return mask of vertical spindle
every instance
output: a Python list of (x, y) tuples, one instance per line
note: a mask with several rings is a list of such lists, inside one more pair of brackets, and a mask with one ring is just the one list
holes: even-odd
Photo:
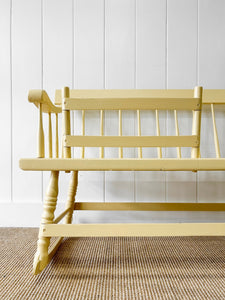
[[(137, 116), (138, 130), (138, 136), (141, 136), (141, 125), (140, 114), (140, 110), (137, 110)], [(142, 158), (142, 147), (138, 147), (138, 157), (141, 158)]]
[[(160, 136), (160, 127), (159, 120), (158, 111), (156, 108), (155, 112), (156, 116), (156, 124), (157, 136)], [(157, 147), (158, 158), (162, 158), (162, 151), (161, 147)]]
[(49, 158), (52, 158), (52, 127), (51, 116), (51, 112), (49, 112), (48, 115), (49, 122), (47, 123), (49, 123), (48, 126), (48, 135), (49, 151)]
[[(104, 134), (104, 113), (102, 109), (100, 112), (100, 135), (103, 136)], [(100, 147), (100, 158), (104, 158), (104, 147)]]
[[(176, 132), (176, 136), (179, 136), (179, 128), (178, 123), (177, 112), (178, 111), (174, 110), (175, 127)], [(177, 158), (181, 158), (181, 147), (177, 147)]]
[(38, 158), (43, 158), (45, 157), (44, 136), (43, 124), (42, 111), (42, 105), (40, 102), (39, 109), (39, 124), (38, 141)]
[[(194, 97), (200, 99), (199, 108), (193, 112), (193, 120), (192, 135), (197, 135), (200, 143), (200, 138), (201, 120), (201, 114), (202, 96), (202, 87), (195, 87), (194, 92)], [(196, 147), (192, 147), (191, 156), (191, 158), (199, 158), (200, 156), (200, 147), (198, 146)]]
[(211, 107), (212, 117), (213, 123), (214, 139), (215, 149), (216, 153), (216, 157), (218, 158), (222, 157), (220, 155), (220, 151), (219, 142), (217, 130), (215, 116), (214, 109), (214, 105), (212, 102)]
[[(62, 114), (63, 120), (63, 136), (65, 139), (66, 135), (70, 135), (70, 111), (65, 109), (65, 107), (64, 107), (66, 99), (69, 98), (70, 94), (70, 91), (68, 87), (64, 87), (62, 90), (63, 100)], [(71, 148), (64, 145), (63, 150), (63, 157), (66, 158), (71, 158)]]
[[(123, 111), (119, 110), (119, 136), (122, 136), (122, 112)], [(119, 147), (119, 158), (123, 158), (123, 151), (122, 147)]]
[(55, 130), (55, 157), (58, 158), (59, 156), (59, 148), (58, 133), (58, 115), (56, 112), (55, 117), (55, 123), (56, 121), (55, 126), (56, 129)]
[[(86, 135), (85, 134), (85, 112), (86, 111), (82, 110), (82, 136)], [(84, 158), (85, 154), (85, 148), (83, 147), (81, 147), (81, 158)]]

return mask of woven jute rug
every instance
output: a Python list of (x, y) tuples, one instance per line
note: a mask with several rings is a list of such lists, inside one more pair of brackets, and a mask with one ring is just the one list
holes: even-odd
[(97, 299), (210, 299), (225, 299), (225, 237), (199, 237), (129, 238), (65, 238), (52, 261), (42, 273), (36, 276), (32, 275), (32, 264), (33, 256), (36, 250), (36, 245), (38, 230), (27, 228), (0, 228), (0, 299), (6, 300), (11, 299), (80, 299), (84, 300)]

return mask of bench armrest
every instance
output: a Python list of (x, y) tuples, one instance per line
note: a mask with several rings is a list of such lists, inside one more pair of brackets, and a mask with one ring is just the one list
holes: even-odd
[(42, 112), (47, 113), (61, 113), (62, 111), (61, 107), (57, 106), (53, 104), (45, 90), (30, 90), (28, 96), (28, 98), (29, 102), (34, 103), (39, 109), (39, 105), (42, 104)]
[(42, 158), (46, 157), (45, 156), (45, 139), (44, 134), (43, 117), (43, 113), (49, 114), (48, 115), (48, 140), (47, 138), (48, 150), (49, 158), (53, 158), (53, 154), (52, 131), (52, 114), (55, 114), (55, 152), (54, 150), (56, 159), (59, 155), (59, 149), (58, 126), (58, 114), (62, 112), (62, 111), (61, 107), (55, 106), (51, 101), (46, 91), (42, 90), (30, 90), (28, 96), (28, 98), (29, 102), (34, 103), (37, 108), (38, 108), (39, 112), (39, 117), (38, 140), (38, 150), (37, 157)]

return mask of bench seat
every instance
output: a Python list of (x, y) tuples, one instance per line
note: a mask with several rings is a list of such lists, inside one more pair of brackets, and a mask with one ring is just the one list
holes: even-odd
[(173, 158), (157, 158), (149, 159), (141, 158), (143, 159), (133, 158), (129, 159), (129, 158), (118, 159), (114, 158), (109, 159), (105, 158), (95, 159), (90, 159), (54, 158), (36, 158), (32, 159), (26, 158), (20, 160), (20, 168), (24, 170), (30, 170), (37, 171), (35, 170), (50, 171), (52, 170), (57, 171), (69, 171), (73, 170), (84, 171), (98, 171), (123, 170), (129, 171), (133, 170), (140, 171), (190, 171), (225, 170), (225, 158), (179, 158), (181, 159)]

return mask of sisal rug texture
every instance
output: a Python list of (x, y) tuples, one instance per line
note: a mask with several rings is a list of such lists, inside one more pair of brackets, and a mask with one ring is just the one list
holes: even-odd
[(197, 237), (129, 238), (66, 238), (58, 250), (52, 261), (42, 273), (36, 276), (32, 276), (32, 266), (33, 256), (36, 250), (36, 245), (38, 230), (27, 228), (0, 228), (0, 299), (6, 300), (11, 299), (52, 299), (79, 299), (86, 300), (107, 299), (121, 299), (125, 300), (140, 299), (225, 299), (225, 237)]

